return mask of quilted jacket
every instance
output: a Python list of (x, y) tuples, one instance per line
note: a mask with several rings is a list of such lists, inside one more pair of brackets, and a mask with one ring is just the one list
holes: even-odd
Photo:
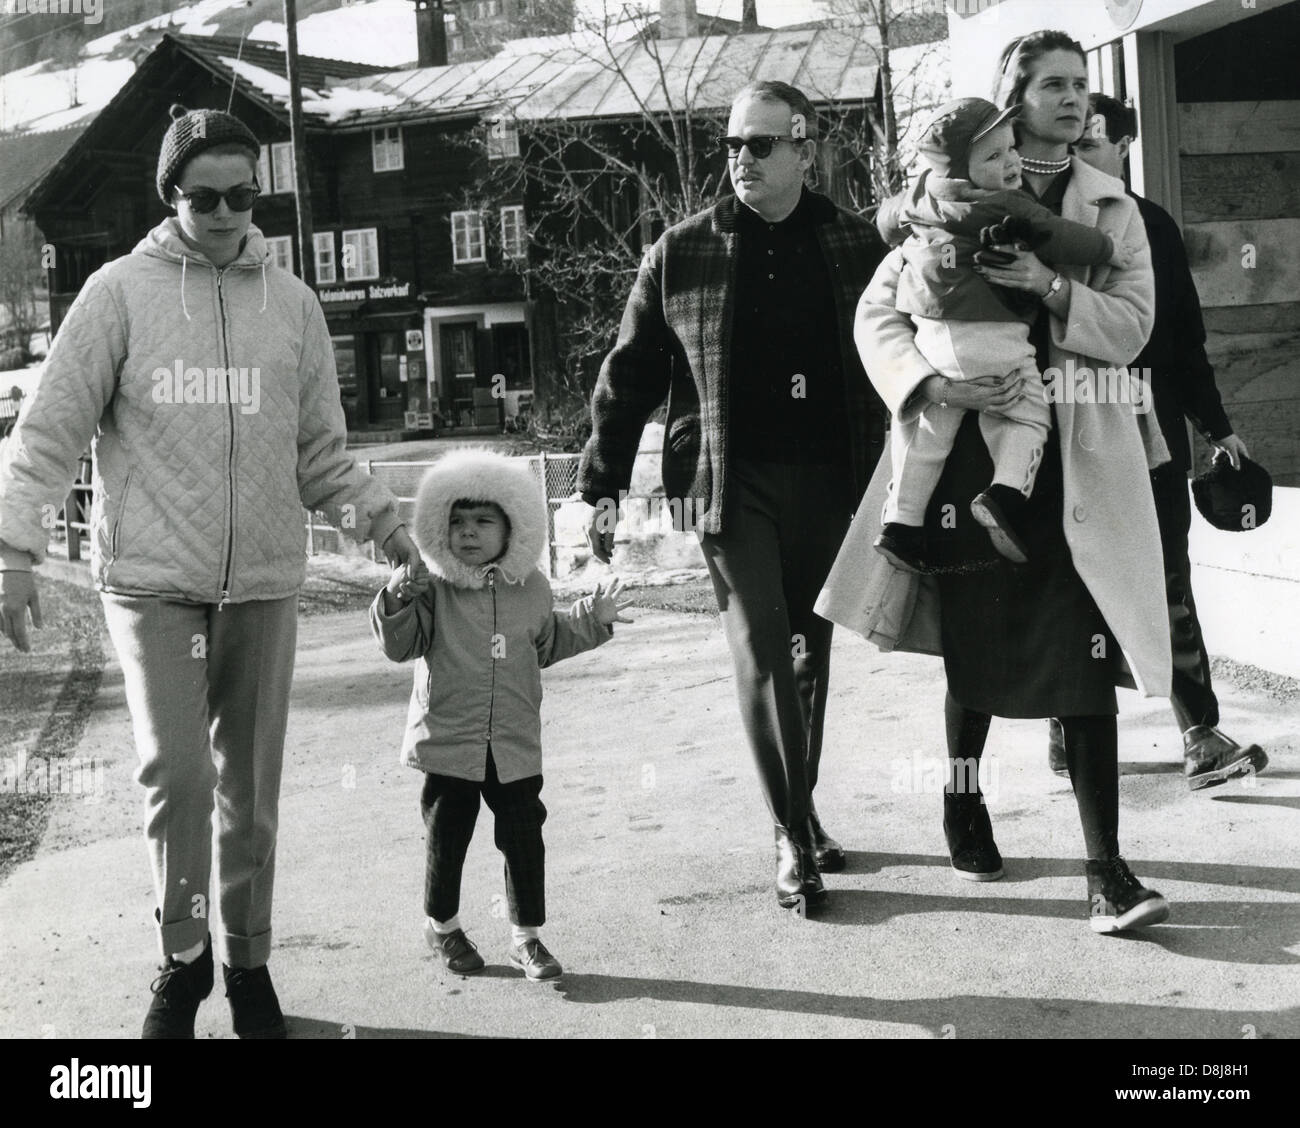
[[(737, 197), (729, 196), (705, 211), (667, 230), (644, 256), (628, 299), (615, 346), (604, 361), (592, 398), (592, 432), (580, 459), (577, 487), (584, 501), (597, 506), (628, 489), (644, 423), (667, 397), (668, 409), (662, 462), (663, 486), (675, 517), (690, 512), (700, 533), (719, 533), (727, 488), (731, 342), (738, 240)], [(868, 381), (852, 337), (857, 302), (886, 250), (871, 223), (837, 206), (825, 196), (809, 191), (817, 235), (833, 287), (851, 444), (854, 497), (860, 496), (883, 444), (885, 412)]]
[[(414, 537), (434, 576), (429, 590), (389, 616), (381, 590), (371, 608), (372, 631), (391, 661), (417, 660), (401, 750), (403, 762), (422, 771), (483, 782), (489, 743), (500, 782), (506, 783), (541, 774), (541, 668), (605, 643), (613, 631), (593, 617), (591, 596), (576, 601), (568, 611), (555, 612), (549, 582), (537, 567), (546, 542), (546, 515), (541, 492), (533, 476), (516, 461), (491, 452), (468, 450), (449, 453), (427, 472), (417, 495)], [(450, 550), (449, 517), (453, 502), (462, 498), (498, 503), (511, 523), (508, 545), (499, 560), (477, 568), (458, 560)]]
[(62, 506), (79, 457), (93, 437), (95, 459), (91, 567), (100, 590), (217, 603), (288, 597), (306, 576), (303, 507), (320, 510), (354, 540), (383, 542), (399, 523), (392, 495), (360, 470), (345, 449), (346, 431), (329, 335), (320, 305), (308, 286), (270, 262), (265, 240), (252, 226), (240, 257), (220, 271), (182, 241), (174, 218), (157, 226), (129, 253), (89, 277), (55, 339), (41, 381), (0, 461), (0, 541), (40, 562), (46, 550), (50, 516)]

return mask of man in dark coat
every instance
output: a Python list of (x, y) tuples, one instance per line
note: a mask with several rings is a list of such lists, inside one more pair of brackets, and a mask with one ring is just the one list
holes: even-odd
[(782, 83), (760, 81), (736, 96), (724, 141), (735, 195), (668, 230), (646, 253), (627, 303), (617, 342), (604, 363), (592, 398), (592, 433), (580, 462), (578, 489), (592, 509), (587, 530), (596, 558), (607, 562), (613, 549), (615, 507), (628, 486), (644, 422), (668, 398), (662, 481), (677, 528), (697, 531), (711, 576), (734, 664), (742, 718), (776, 830), (778, 902), (785, 908), (801, 907), (825, 895), (819, 872), (842, 869), (845, 853), (821, 827), (812, 800), (821, 753), (832, 627), (811, 610), (883, 446), (885, 412), (866, 378), (852, 338), (856, 304), (885, 251), (873, 225), (804, 186), (816, 152), (814, 108), (799, 90)]
[[(1151, 338), (1131, 367), (1149, 376), (1157, 418), (1173, 460), (1153, 471), (1151, 477), (1164, 554), (1174, 668), (1171, 701), (1184, 741), (1185, 776), (1192, 791), (1216, 785), (1234, 776), (1258, 773), (1268, 764), (1267, 755), (1254, 743), (1244, 748), (1218, 730), (1219, 706), (1211, 685), (1210, 668), (1191, 589), (1188, 538), (1191, 518), (1187, 482), (1192, 457), (1184, 417), (1238, 469), (1241, 457), (1250, 454), (1226, 416), (1205, 349), (1206, 334), (1199, 301), (1180, 231), (1170, 215), (1151, 201), (1130, 192), (1139, 207), (1148, 235), (1155, 275), (1156, 317)], [(1124, 160), (1138, 132), (1135, 110), (1105, 95), (1092, 95), (1089, 127), (1075, 147), (1076, 155), (1097, 169), (1123, 179)], [(1052, 746), (1053, 767), (1065, 765), (1054, 722)]]

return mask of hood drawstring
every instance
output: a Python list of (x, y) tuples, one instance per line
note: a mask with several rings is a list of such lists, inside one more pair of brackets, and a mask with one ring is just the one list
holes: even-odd
[(259, 312), (265, 312), (268, 300), (268, 293), (266, 273), (266, 265), (264, 260), (261, 265), (261, 269), (263, 288), (263, 301)]
[(186, 305), (185, 296), (186, 267), (188, 259), (186, 255), (182, 254), (182, 269), (181, 294), (182, 310), (187, 320), (193, 320)]

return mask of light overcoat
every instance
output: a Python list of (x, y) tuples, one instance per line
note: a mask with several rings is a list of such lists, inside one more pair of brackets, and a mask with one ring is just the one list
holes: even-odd
[[(1122, 244), (1140, 248), (1130, 268), (1062, 266), (1061, 272), (1072, 280), (1067, 318), (1051, 317), (1050, 367), (1062, 373), (1056, 412), (1062, 462), (1064, 534), (1075, 566), (1119, 644), (1139, 690), (1146, 696), (1169, 696), (1171, 658), (1162, 555), (1148, 469), (1169, 460), (1146, 389), (1145, 414), (1131, 402), (1113, 402), (1114, 387), (1123, 384), (1105, 372), (1135, 359), (1152, 331), (1155, 304), (1152, 265), (1141, 216), (1120, 182), (1075, 158), (1061, 216), (1097, 227)], [(897, 570), (870, 546), (879, 530), (889, 475), (887, 455), (875, 474), (816, 606), (818, 614), (861, 634), (882, 648), (940, 654), (938, 585)], [(922, 405), (917, 386), (936, 371), (915, 347), (912, 321), (894, 308), (902, 256), (895, 250), (883, 263), (858, 304), (855, 339), (870, 379), (893, 414), (893, 426), (914, 427)]]

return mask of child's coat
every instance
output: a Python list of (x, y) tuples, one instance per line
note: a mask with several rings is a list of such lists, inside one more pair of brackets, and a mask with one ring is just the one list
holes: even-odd
[[(422, 771), (483, 782), (489, 741), (500, 781), (506, 783), (541, 774), (541, 668), (602, 644), (613, 632), (593, 617), (591, 596), (578, 601), (566, 612), (555, 612), (549, 583), (536, 566), (545, 545), (546, 517), (540, 486), (520, 463), (491, 452), (471, 450), (450, 453), (427, 473), (419, 488), (413, 534), (433, 575), (430, 589), (392, 616), (385, 615), (382, 590), (371, 607), (371, 627), (389, 659), (402, 662), (418, 658), (401, 751), (403, 762)], [(512, 525), (508, 547), (498, 562), (477, 568), (457, 560), (450, 550), (449, 517), (453, 503), (460, 499), (496, 502)]]

